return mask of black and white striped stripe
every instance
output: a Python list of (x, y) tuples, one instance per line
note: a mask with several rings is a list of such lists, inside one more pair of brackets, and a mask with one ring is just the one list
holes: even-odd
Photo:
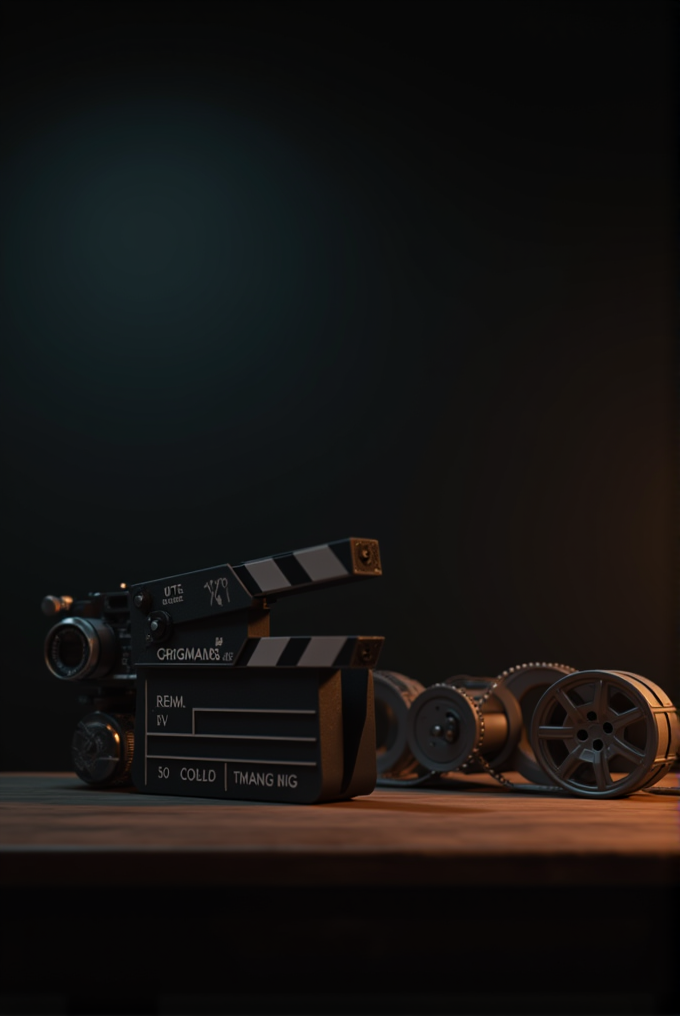
[(279, 596), (308, 586), (335, 583), (349, 579), (380, 575), (381, 571), (378, 542), (374, 540), (349, 538), (296, 551), (253, 560), (234, 566), (233, 570), (249, 591), (255, 595)]
[(347, 668), (365, 668), (375, 666), (384, 641), (382, 637), (354, 636), (313, 636), (285, 637), (248, 638), (236, 662), (236, 666), (258, 667)]

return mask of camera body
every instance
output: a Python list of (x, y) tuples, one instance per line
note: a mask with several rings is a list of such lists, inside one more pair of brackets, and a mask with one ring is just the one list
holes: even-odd
[(116, 591), (90, 594), (84, 599), (75, 601), (70, 597), (46, 596), (42, 602), (43, 613), (51, 617), (65, 615), (47, 633), (44, 654), (46, 664), (53, 676), (78, 685), (81, 703), (87, 703), (92, 711), (78, 723), (72, 739), (71, 752), (74, 769), (83, 782), (96, 787), (122, 786), (129, 783), (134, 747), (134, 714), (136, 703), (136, 677), (132, 663), (130, 598), (125, 586)]
[(82, 780), (96, 787), (119, 786), (132, 781), (140, 792), (309, 803), (371, 793), (377, 779), (372, 671), (384, 639), (372, 636), (338, 636), (270, 637), (270, 603), (279, 597), (315, 587), (382, 574), (377, 541), (349, 539), (233, 566), (226, 564), (137, 584), (121, 594), (98, 594), (75, 604), (68, 598), (47, 597), (43, 603), (71, 614), (47, 633), (45, 659), (52, 674), (88, 689), (96, 709), (79, 723), (72, 744), (73, 765)]

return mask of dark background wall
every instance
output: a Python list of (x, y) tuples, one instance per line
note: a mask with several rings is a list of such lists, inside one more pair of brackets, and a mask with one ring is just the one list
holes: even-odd
[(273, 633), (384, 633), (383, 663), (428, 683), (455, 673), (493, 674), (534, 658), (639, 671), (663, 685), (677, 700), (675, 391), (673, 261), (675, 199), (673, 5), (659, 2), (262, 3), (22, 3), (6, 3), (3, 196), (3, 594), (2, 768), (67, 769), (76, 691), (49, 676), (41, 660), (47, 621), (38, 608), (46, 592), (74, 594), (355, 535), (379, 538), (385, 567), (382, 580), (294, 598), (275, 607)]

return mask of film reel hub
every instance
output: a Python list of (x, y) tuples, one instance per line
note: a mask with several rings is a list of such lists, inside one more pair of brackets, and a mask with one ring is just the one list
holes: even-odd
[(465, 762), (484, 736), (484, 719), (474, 700), (455, 688), (443, 684), (433, 686), (422, 693), (413, 704), (408, 714), (408, 741), (414, 755), (422, 766), (433, 771), (446, 772), (457, 768)]
[(515, 750), (518, 741), (522, 733), (522, 714), (518, 703), (514, 696), (508, 692), (499, 679), (483, 678), (475, 678), (464, 674), (447, 679), (444, 683), (462, 691), (468, 698), (472, 698), (477, 708), (482, 714), (482, 743), (479, 747), (479, 753), (485, 756), (485, 760), (473, 759), (465, 763), (465, 772), (486, 771), (486, 763), (498, 772), (511, 767), (509, 761)]

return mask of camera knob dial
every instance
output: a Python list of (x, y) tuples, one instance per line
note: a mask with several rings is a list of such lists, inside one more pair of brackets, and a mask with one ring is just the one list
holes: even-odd
[(141, 590), (134, 595), (133, 600), (134, 606), (141, 611), (146, 612), (148, 611), (152, 604), (152, 600), (151, 596), (147, 590)]
[(71, 751), (73, 765), (76, 773), (82, 781), (92, 786), (101, 787), (123, 786), (131, 783), (130, 772), (134, 748), (134, 721), (131, 715), (109, 714), (98, 711), (85, 716), (78, 724), (73, 736)]
[(172, 620), (169, 614), (165, 611), (155, 611), (147, 616), (148, 635), (152, 641), (159, 642), (169, 638), (172, 633)]
[(73, 604), (73, 598), (69, 596), (60, 596), (48, 595), (43, 598), (41, 605), (42, 612), (47, 616), (53, 616), (62, 613), (67, 613), (71, 608)]

